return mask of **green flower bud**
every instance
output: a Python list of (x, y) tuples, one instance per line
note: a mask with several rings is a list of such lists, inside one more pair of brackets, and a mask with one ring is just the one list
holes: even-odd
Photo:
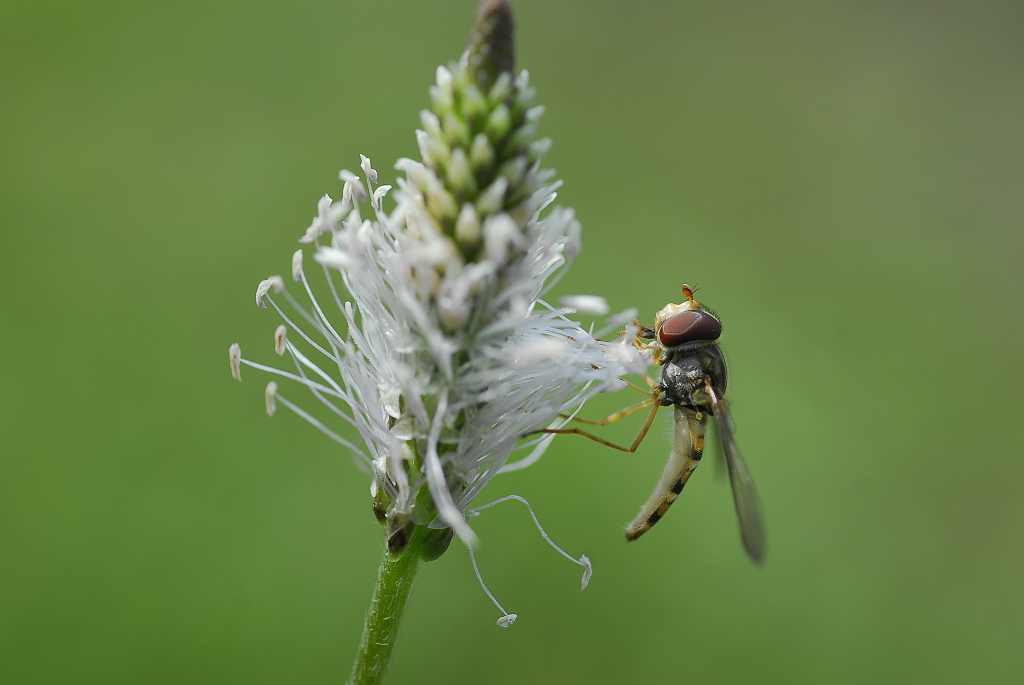
[(518, 156), (504, 163), (498, 173), (508, 180), (509, 187), (516, 187), (523, 179), (527, 170), (528, 162), (527, 158), (523, 156)]
[(491, 166), (494, 162), (495, 156), (494, 150), (490, 142), (486, 136), (481, 133), (474, 138), (472, 146), (470, 150), (470, 158), (473, 168), (477, 170), (481, 170)]
[(485, 126), (485, 130), (489, 138), (493, 141), (499, 141), (503, 139), (509, 131), (511, 124), (511, 115), (508, 108), (503, 104), (499, 104), (491, 113)]
[(454, 111), (454, 100), (453, 95), (450, 89), (446, 89), (439, 86), (432, 86), (430, 89), (430, 96), (434, 112), (441, 116)]
[(448, 142), (453, 146), (469, 146), (470, 142), (470, 129), (465, 121), (453, 113), (449, 113), (444, 118), (444, 129)]
[(462, 148), (456, 148), (452, 154), (448, 164), (447, 177), (450, 187), (461, 195), (473, 193), (476, 191), (476, 182), (472, 172), (468, 158)]
[(416, 135), (420, 153), (424, 163), (433, 167), (440, 165), (442, 166), (447, 165), (451, 153), (449, 148), (440, 140), (430, 135), (424, 131), (417, 131)]
[(488, 94), (488, 99), (492, 107), (505, 102), (510, 98), (513, 92), (513, 83), (511, 74), (508, 72), (502, 72), (499, 76)]
[(462, 95), (462, 111), (465, 118), (471, 120), (476, 120), (481, 118), (486, 115), (488, 107), (487, 102), (480, 90), (474, 85), (470, 84), (465, 89)]
[(455, 227), (455, 237), (462, 244), (468, 247), (474, 247), (479, 244), (481, 237), (481, 230), (480, 221), (476, 211), (472, 205), (467, 203), (463, 207), (459, 214)]
[(440, 139), (444, 139), (440, 121), (437, 115), (428, 110), (422, 110), (420, 114), (421, 123), (425, 131), (432, 137)]
[(450, 193), (443, 189), (439, 188), (433, 192), (429, 192), (427, 196), (427, 208), (434, 216), (442, 220), (455, 220), (458, 209), (455, 199)]
[(508, 187), (508, 180), (500, 175), (481, 195), (476, 204), (477, 211), (483, 216), (487, 216), (498, 212), (502, 207), (505, 194)]

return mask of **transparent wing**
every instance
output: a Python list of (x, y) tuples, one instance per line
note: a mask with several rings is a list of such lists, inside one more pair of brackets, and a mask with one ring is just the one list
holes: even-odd
[(733, 425), (728, 406), (724, 399), (716, 400), (714, 415), (718, 440), (730, 482), (742, 540), (745, 549), (752, 561), (759, 564), (763, 562), (765, 554), (765, 535), (759, 496), (748, 467), (741, 454), (736, 443)]

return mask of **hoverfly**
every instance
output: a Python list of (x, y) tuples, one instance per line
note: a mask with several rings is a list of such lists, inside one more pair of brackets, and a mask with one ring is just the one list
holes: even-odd
[(683, 284), (684, 303), (668, 304), (657, 313), (653, 329), (637, 324), (636, 345), (653, 351), (653, 360), (661, 366), (660, 383), (647, 378), (650, 396), (644, 401), (597, 421), (575, 418), (582, 423), (606, 425), (650, 407), (650, 411), (638, 435), (630, 446), (621, 446), (578, 428), (544, 429), (546, 433), (573, 434), (583, 436), (609, 447), (630, 453), (635, 452), (651, 428), (659, 408), (674, 405), (674, 444), (660, 480), (638, 514), (628, 526), (625, 534), (628, 541), (636, 540), (659, 521), (679, 495), (703, 457), (705, 430), (709, 416), (714, 418), (721, 458), (728, 473), (743, 546), (751, 560), (758, 564), (764, 560), (765, 538), (758, 495), (749, 470), (736, 444), (733, 424), (726, 399), (727, 371), (724, 355), (717, 343), (723, 328), (719, 317), (695, 299), (693, 289)]

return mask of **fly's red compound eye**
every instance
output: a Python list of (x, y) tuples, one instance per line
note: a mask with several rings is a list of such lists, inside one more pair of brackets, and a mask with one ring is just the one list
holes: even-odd
[(689, 342), (717, 340), (721, 334), (721, 324), (719, 320), (707, 312), (697, 311), (685, 311), (666, 319), (658, 331), (659, 341), (666, 347), (672, 347)]

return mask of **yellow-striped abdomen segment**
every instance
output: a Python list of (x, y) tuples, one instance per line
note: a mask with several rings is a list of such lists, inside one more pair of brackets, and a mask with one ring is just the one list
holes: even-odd
[(632, 541), (644, 534), (664, 516), (668, 509), (681, 493), (687, 481), (700, 462), (703, 454), (706, 416), (691, 410), (675, 407), (675, 425), (673, 449), (671, 453), (658, 483), (639, 513), (626, 529), (626, 540)]

